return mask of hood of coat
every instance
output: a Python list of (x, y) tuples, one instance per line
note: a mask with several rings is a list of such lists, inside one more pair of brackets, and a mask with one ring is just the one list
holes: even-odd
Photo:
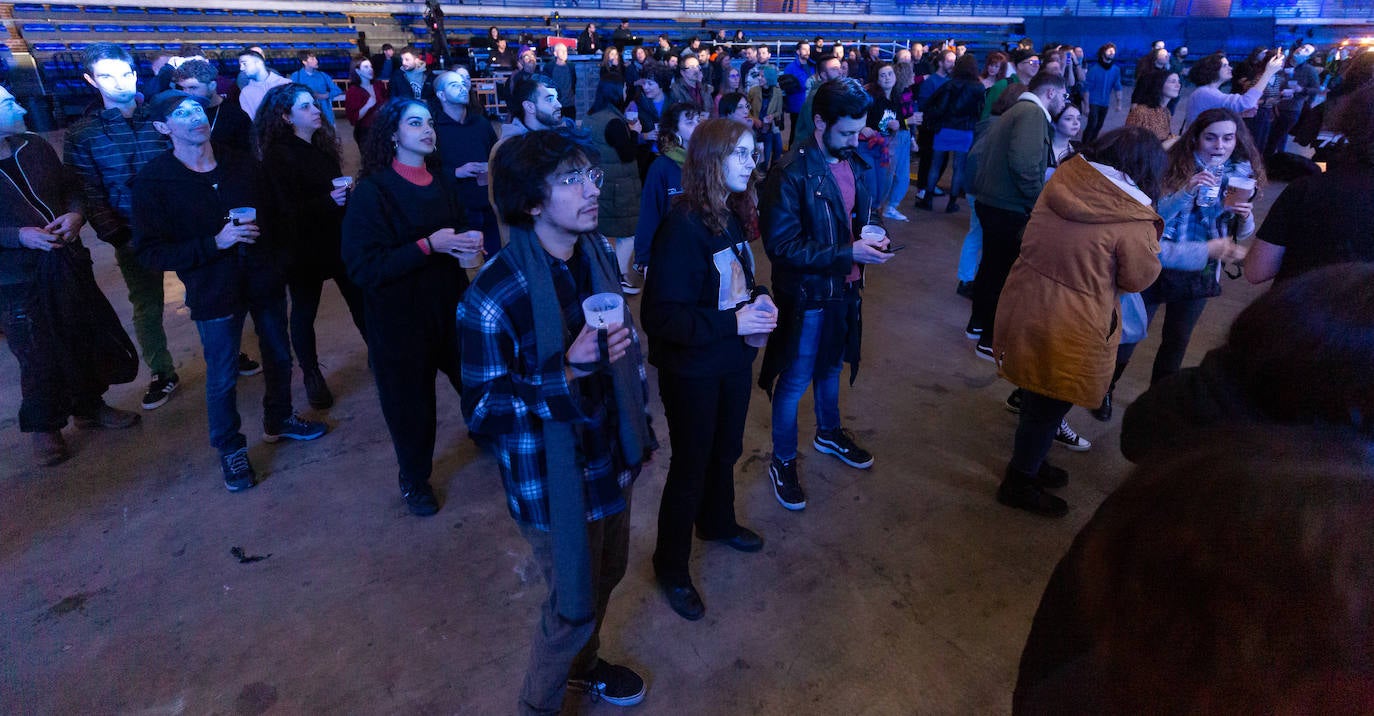
[(1045, 206), (1065, 220), (1085, 224), (1110, 224), (1134, 221), (1163, 221), (1153, 208), (1142, 203), (1092, 166), (1081, 156), (1076, 156), (1059, 167), (1044, 188), (1041, 199)]

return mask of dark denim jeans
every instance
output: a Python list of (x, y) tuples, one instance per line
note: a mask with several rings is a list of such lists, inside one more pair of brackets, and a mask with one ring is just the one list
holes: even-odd
[(815, 366), (819, 346), (824, 313), (823, 308), (805, 311), (798, 341), (797, 354), (778, 378), (772, 402), (772, 431), (773, 457), (788, 461), (797, 455), (798, 431), (797, 415), (800, 401), (809, 384), (813, 386), (813, 399), (818, 431), (831, 431), (841, 427), (838, 401), (842, 359), (829, 366)]
[(265, 384), (263, 425), (274, 428), (292, 414), (290, 387), (291, 362), (285, 296), (260, 307), (219, 318), (195, 322), (201, 338), (206, 365), (206, 389), (210, 442), (222, 455), (246, 446), (246, 438), (240, 431), (241, 423), (236, 400), (236, 385), (238, 376), (238, 359), (245, 317), (251, 314), (258, 339)]

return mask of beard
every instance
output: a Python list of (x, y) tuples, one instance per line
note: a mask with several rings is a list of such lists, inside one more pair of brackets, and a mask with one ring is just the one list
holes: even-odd
[(536, 118), (539, 123), (546, 128), (552, 129), (561, 125), (562, 121), (561, 114), (557, 114), (540, 109), (536, 113)]
[(827, 136), (825, 142), (825, 150), (831, 156), (841, 161), (849, 161), (854, 155), (857, 149), (847, 146), (837, 146), (832, 144)]

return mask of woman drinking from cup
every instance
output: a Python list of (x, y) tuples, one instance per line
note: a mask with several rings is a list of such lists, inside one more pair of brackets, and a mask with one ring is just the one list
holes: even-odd
[(325, 409), (333, 405), (333, 396), (320, 370), (314, 324), (319, 309), (324, 281), (334, 279), (361, 334), (365, 335), (361, 290), (348, 278), (343, 266), (340, 246), (344, 208), (350, 184), (341, 181), (340, 150), (333, 126), (325, 122), (309, 88), (294, 83), (270, 89), (254, 122), (254, 134), (268, 188), (282, 222), (282, 235), (291, 241), (291, 262), (287, 271), (287, 285), (290, 302), (289, 326), (292, 346), (303, 376), (308, 401), (312, 408)]
[(735, 522), (733, 468), (740, 455), (751, 390), (752, 367), (758, 348), (777, 324), (778, 312), (766, 290), (754, 281), (756, 266), (749, 243), (758, 237), (753, 175), (759, 156), (750, 128), (727, 119), (710, 119), (695, 131), (683, 169), (683, 194), (666, 217), (653, 243), (653, 265), (669, 267), (653, 273), (646, 285), (641, 321), (649, 339), (649, 359), (658, 369), (659, 385), (673, 449), (659, 513), (657, 544), (653, 561), (658, 581), (675, 613), (692, 621), (704, 616), (704, 606), (688, 572), (693, 526), (701, 539), (720, 542), (744, 553), (762, 549), (762, 538)]
[(459, 200), (453, 177), (432, 164), (436, 135), (430, 110), (424, 102), (406, 98), (385, 104), (362, 152), (362, 175), (348, 203), (343, 235), (343, 256), (351, 278), (363, 288), (368, 347), (382, 409), (397, 455), (401, 493), (412, 515), (433, 515), (440, 507), (429, 483), (436, 429), (435, 379), (442, 370), (456, 390), (460, 390), (458, 342), (455, 318), (457, 303), (469, 283), (459, 257), (482, 252), (483, 233), (465, 229), (466, 211)]
[[(1262, 162), (1250, 134), (1237, 114), (1227, 109), (1219, 108), (1203, 111), (1168, 152), (1169, 162), (1158, 210), (1165, 222), (1160, 258), (1163, 269), (1157, 281), (1142, 294), (1149, 321), (1162, 305), (1166, 308), (1160, 343), (1151, 373), (1151, 384), (1179, 371), (1192, 333), (1209, 298), (1220, 295), (1223, 264), (1237, 262), (1245, 257), (1246, 248), (1237, 242), (1254, 235), (1253, 199), (1266, 182)], [(1137, 344), (1121, 345), (1111, 389), (1123, 373)], [(1111, 418), (1113, 394), (1110, 389), (1094, 416), (1103, 421)], [(1244, 183), (1246, 191), (1225, 192), (1229, 184)]]

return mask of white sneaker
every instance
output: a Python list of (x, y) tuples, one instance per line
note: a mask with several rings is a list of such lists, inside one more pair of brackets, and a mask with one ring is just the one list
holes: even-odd
[(903, 222), (909, 221), (908, 217), (901, 213), (894, 207), (888, 207), (883, 214), (884, 218), (890, 219)]

